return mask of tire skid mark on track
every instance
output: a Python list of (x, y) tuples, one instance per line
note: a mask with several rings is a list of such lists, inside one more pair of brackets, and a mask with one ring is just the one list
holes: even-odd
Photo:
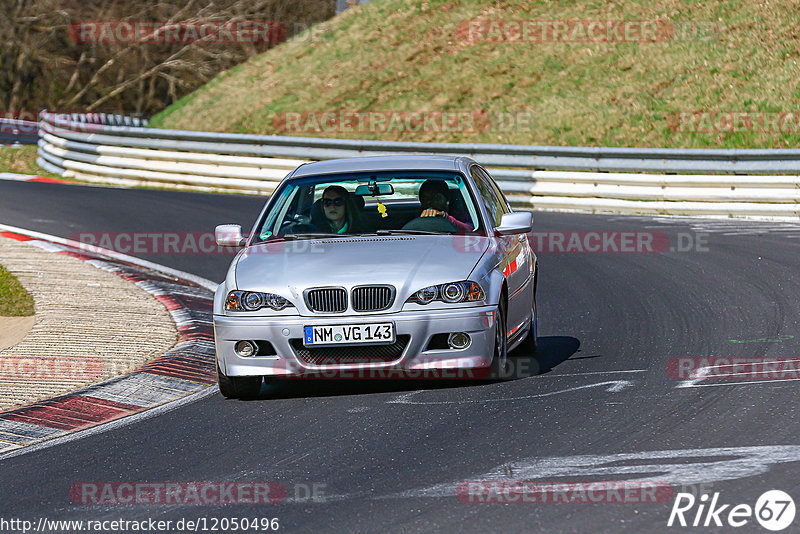
[(26, 447), (95, 427), (157, 407), (161, 407), (203, 393), (216, 383), (215, 356), (211, 318), (212, 292), (198, 283), (156, 270), (154, 264), (137, 265), (134, 259), (111, 258), (99, 252), (89, 252), (67, 244), (48, 241), (38, 234), (27, 235), (5, 230), (3, 236), (27, 242), (49, 251), (77, 258), (124, 278), (152, 295), (164, 305), (175, 321), (179, 336), (176, 345), (165, 354), (152, 360), (133, 372), (59, 396), (0, 413), (0, 459), (26, 451)]

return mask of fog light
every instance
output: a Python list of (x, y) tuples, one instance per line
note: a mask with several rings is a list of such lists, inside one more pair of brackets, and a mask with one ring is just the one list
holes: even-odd
[(458, 350), (466, 348), (470, 345), (471, 341), (470, 337), (467, 333), (461, 332), (457, 332), (455, 333), (451, 333), (448, 338), (448, 345), (453, 349), (458, 349)]
[(237, 355), (244, 357), (248, 357), (252, 356), (256, 354), (257, 349), (256, 345), (252, 342), (243, 340), (236, 343), (234, 348)]

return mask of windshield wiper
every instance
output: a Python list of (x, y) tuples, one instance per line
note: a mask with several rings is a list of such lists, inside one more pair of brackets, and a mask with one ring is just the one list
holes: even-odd
[(451, 235), (446, 232), (442, 232), (419, 230), (377, 230), (375, 234), (382, 235), (400, 235), (404, 234), (419, 235)]
[(298, 239), (304, 239), (308, 238), (312, 239), (319, 238), (333, 238), (350, 237), (346, 234), (340, 234), (318, 233), (298, 233), (294, 234), (287, 234), (282, 236), (285, 240)]

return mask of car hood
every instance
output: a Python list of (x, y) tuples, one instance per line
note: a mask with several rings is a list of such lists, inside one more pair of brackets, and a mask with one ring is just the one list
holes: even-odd
[(390, 284), (396, 286), (398, 301), (425, 286), (467, 279), (491, 242), (486, 236), (390, 236), (339, 238), (274, 242), (252, 246), (243, 251), (235, 267), (236, 288), (244, 290), (274, 292), (295, 302), (306, 288), (325, 286), (341, 286), (347, 288), (364, 284)]

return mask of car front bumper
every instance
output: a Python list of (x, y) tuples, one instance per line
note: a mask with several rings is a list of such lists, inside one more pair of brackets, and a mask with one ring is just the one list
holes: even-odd
[[(388, 377), (386, 370), (401, 372), (410, 376), (431, 371), (430, 376), (445, 378), (470, 378), (470, 369), (487, 369), (490, 365), (493, 352), (496, 306), (484, 306), (456, 309), (432, 310), (361, 316), (293, 316), (271, 317), (213, 316), (217, 359), (223, 374), (234, 377), (263, 375), (277, 377), (328, 376), (332, 378), (373, 378)], [(304, 327), (349, 324), (367, 324), (393, 321), (397, 339), (407, 335), (405, 347), (389, 361), (372, 361), (368, 359), (357, 363), (333, 363), (329, 359), (323, 364), (314, 364), (297, 349), (302, 343)], [(472, 338), (469, 346), (463, 349), (427, 349), (433, 335), (464, 331)], [(243, 357), (235, 353), (234, 344), (241, 340), (265, 340), (271, 342), (276, 355)], [(381, 346), (363, 346), (357, 346), (360, 354), (380, 351)]]

